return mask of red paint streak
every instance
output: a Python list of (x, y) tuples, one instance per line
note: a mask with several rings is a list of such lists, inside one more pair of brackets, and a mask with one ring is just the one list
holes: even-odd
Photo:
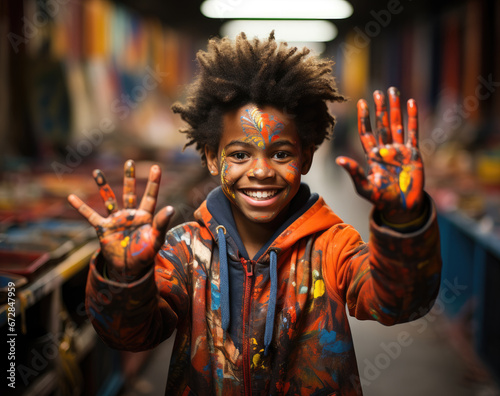
[(263, 113), (259, 111), (261, 118), (262, 116), (263, 123), (261, 133), (261, 135), (265, 143), (268, 143), (269, 141), (269, 133), (268, 128), (270, 124), (269, 115), (268, 113)]
[(248, 260), (242, 259), (242, 263), (246, 268), (246, 276), (245, 280), (243, 322), (243, 338), (242, 342), (243, 348), (243, 371), (244, 393), (246, 395), (251, 395), (252, 393), (250, 368), (251, 362), (250, 350), (251, 348), (249, 337), (249, 326), (250, 314), (251, 296), (253, 280), (253, 264), (252, 260)]

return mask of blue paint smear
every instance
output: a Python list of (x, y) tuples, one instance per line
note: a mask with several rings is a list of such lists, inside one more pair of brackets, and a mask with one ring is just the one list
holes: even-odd
[(90, 315), (94, 318), (100, 323), (102, 324), (105, 329), (108, 329), (109, 327), (109, 316), (107, 321), (106, 318), (97, 312), (91, 307), (90, 306), (89, 311)]
[(382, 312), (389, 315), (394, 316), (393, 310), (392, 312), (391, 309), (387, 307), (381, 306), (379, 305), (380, 308)]
[(402, 192), (401, 191), (401, 196), (403, 209), (405, 209), (406, 211), (407, 207), (406, 198), (404, 193)]
[(216, 370), (217, 376), (217, 377), (219, 380), (223, 379), (223, 370), (219, 368)]
[(146, 242), (145, 244), (144, 242), (142, 247), (139, 251), (132, 253), (132, 255), (133, 257), (138, 255), (144, 251), (147, 246)]
[(211, 303), (211, 310), (218, 310), (220, 307), (220, 292), (217, 286), (213, 283), (212, 282), (211, 293), (212, 300)]
[(196, 270), (197, 275), (202, 279), (206, 279), (206, 274), (203, 268), (199, 265), (198, 266)]
[(338, 354), (346, 352), (352, 350), (352, 343), (349, 341), (342, 341), (340, 340), (336, 341), (336, 331), (330, 331), (323, 330), (320, 334), (319, 342), (323, 349), (323, 355), (325, 355), (325, 352), (330, 352)]
[(336, 339), (336, 332), (332, 330), (332, 331), (321, 330), (320, 340), (320, 344), (322, 345), (327, 344), (334, 343)]

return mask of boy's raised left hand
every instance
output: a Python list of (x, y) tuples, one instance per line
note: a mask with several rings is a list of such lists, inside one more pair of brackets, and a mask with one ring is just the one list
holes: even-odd
[(80, 198), (73, 194), (68, 197), (69, 202), (96, 230), (99, 240), (102, 254), (106, 262), (107, 274), (111, 279), (122, 282), (130, 282), (144, 274), (153, 267), (156, 254), (163, 245), (169, 221), (174, 212), (172, 207), (167, 206), (154, 215), (161, 175), (161, 169), (156, 165), (151, 167), (149, 178), (144, 195), (138, 207), (135, 188), (135, 163), (129, 159), (124, 166), (123, 208), (119, 209), (115, 195), (108, 184), (102, 171), (94, 170), (93, 175), (109, 215), (108, 217), (103, 217), (83, 202)]
[(357, 105), (358, 117), (358, 130), (363, 148), (366, 154), (369, 170), (368, 176), (358, 163), (352, 159), (341, 156), (336, 159), (337, 164), (346, 169), (352, 178), (357, 192), (375, 205), (387, 222), (394, 224), (407, 224), (421, 218), (424, 210), (424, 176), (422, 159), (418, 147), (417, 105), (413, 99), (407, 101), (408, 121), (408, 135), (405, 143), (399, 95), (398, 89), (391, 87), (388, 91), (390, 110), (390, 117), (387, 110), (385, 96), (380, 90), (373, 93), (376, 110), (376, 133), (372, 133), (367, 102), (363, 99), (359, 100)]

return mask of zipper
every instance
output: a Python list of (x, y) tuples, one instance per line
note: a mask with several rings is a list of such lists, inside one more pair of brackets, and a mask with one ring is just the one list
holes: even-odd
[(243, 348), (243, 371), (244, 395), (252, 395), (251, 382), (251, 375), (250, 371), (251, 363), (251, 344), (249, 338), (250, 316), (251, 296), (253, 280), (253, 264), (252, 260), (248, 260), (242, 259), (242, 262), (245, 267), (246, 275), (244, 289), (244, 301), (243, 324), (243, 338), (242, 342)]

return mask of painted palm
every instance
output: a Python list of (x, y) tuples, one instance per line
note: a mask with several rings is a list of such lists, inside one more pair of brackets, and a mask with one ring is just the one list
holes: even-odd
[(94, 170), (93, 175), (109, 215), (108, 217), (102, 217), (75, 195), (71, 194), (68, 198), (70, 204), (81, 213), (96, 230), (100, 243), (102, 254), (109, 265), (108, 274), (112, 277), (130, 280), (142, 274), (152, 266), (157, 253), (163, 244), (169, 220), (173, 214), (173, 208), (167, 207), (154, 215), (161, 175), (161, 169), (156, 165), (151, 168), (148, 183), (140, 205), (136, 207), (137, 201), (135, 187), (135, 163), (129, 159), (124, 165), (123, 209), (119, 209), (115, 195), (101, 170)]
[(355, 187), (359, 194), (374, 204), (382, 213), (387, 220), (396, 223), (401, 223), (413, 220), (421, 214), (423, 207), (424, 194), (423, 190), (424, 182), (423, 164), (418, 147), (418, 128), (417, 119), (418, 113), (415, 101), (411, 99), (407, 102), (408, 120), (408, 132), (406, 142), (404, 140), (404, 130), (402, 122), (399, 93), (396, 88), (392, 87), (388, 91), (390, 110), (390, 114), (387, 110), (385, 95), (380, 91), (374, 91), (374, 97), (376, 112), (376, 132), (372, 132), (367, 102), (363, 98), (357, 103), (358, 117), (358, 130), (363, 148), (366, 154), (369, 171), (367, 175), (356, 161), (345, 157), (339, 157), (336, 162), (346, 169), (352, 177)]

